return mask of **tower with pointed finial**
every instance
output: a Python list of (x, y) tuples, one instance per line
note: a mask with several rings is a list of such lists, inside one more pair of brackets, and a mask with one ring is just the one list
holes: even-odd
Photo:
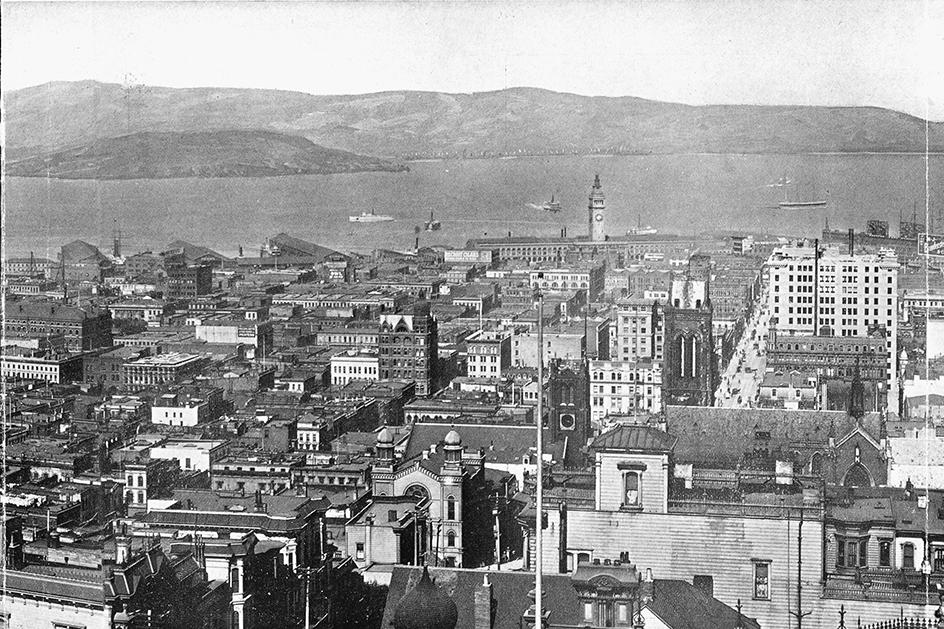
[(589, 198), (588, 214), (589, 228), (589, 237), (592, 242), (602, 242), (606, 240), (606, 224), (605, 197), (603, 193), (599, 175), (597, 174), (595, 178)]

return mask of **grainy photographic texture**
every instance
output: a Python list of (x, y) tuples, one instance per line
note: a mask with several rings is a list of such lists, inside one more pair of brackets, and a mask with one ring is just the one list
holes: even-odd
[(941, 628), (944, 556), (944, 4), (937, 1), (713, 1), (13, 2), (2, 4), (2, 459), (1, 627), (23, 629), (511, 629), (606, 627), (633, 629)]

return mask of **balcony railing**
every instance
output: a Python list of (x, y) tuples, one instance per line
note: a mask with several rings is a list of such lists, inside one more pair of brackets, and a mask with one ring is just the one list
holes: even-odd
[(815, 505), (752, 503), (733, 501), (729, 502), (721, 501), (701, 500), (696, 498), (680, 499), (676, 498), (668, 500), (668, 512), (673, 513), (720, 515), (747, 516), (770, 518), (789, 518), (798, 519), (802, 510), (805, 519), (813, 520), (822, 517), (823, 508)]
[(823, 588), (823, 598), (855, 600), (863, 600), (915, 604), (938, 605), (938, 586), (944, 583), (944, 573), (933, 573), (927, 576), (918, 570), (885, 568), (868, 568), (849, 573), (835, 574), (829, 575)]

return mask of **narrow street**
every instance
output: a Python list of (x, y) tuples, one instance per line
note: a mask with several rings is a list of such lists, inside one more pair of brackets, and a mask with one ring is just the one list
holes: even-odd
[(770, 322), (770, 316), (766, 306), (766, 293), (761, 298), (757, 308), (735, 352), (725, 370), (721, 375), (721, 381), (716, 396), (716, 406), (728, 408), (746, 408), (754, 406), (766, 368), (766, 345)]

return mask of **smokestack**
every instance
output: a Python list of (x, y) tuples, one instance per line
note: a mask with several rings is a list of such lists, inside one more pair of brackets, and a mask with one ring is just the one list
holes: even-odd
[(854, 241), (855, 237), (854, 233), (854, 229), (850, 228), (848, 230), (849, 252), (849, 256), (854, 255)]

